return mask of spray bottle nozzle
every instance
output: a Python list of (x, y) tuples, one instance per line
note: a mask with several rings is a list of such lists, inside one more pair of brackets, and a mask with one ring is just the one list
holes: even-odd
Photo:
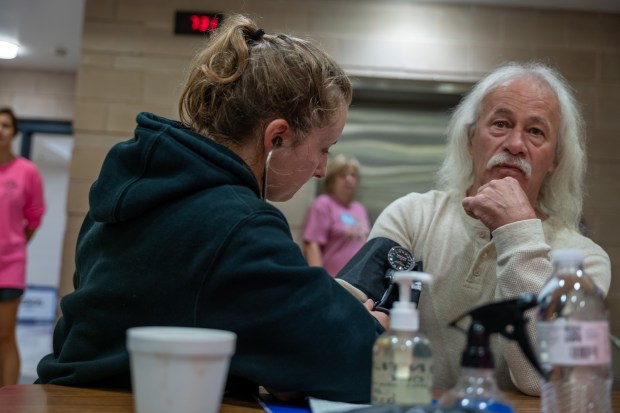
[[(467, 348), (463, 354), (463, 366), (493, 368), (489, 342), (489, 336), (494, 333), (498, 333), (506, 338), (517, 342), (521, 350), (533, 367), (538, 371), (541, 376), (546, 377), (530, 344), (526, 330), (528, 318), (524, 316), (525, 311), (537, 305), (537, 297), (533, 294), (521, 294), (515, 298), (491, 303), (476, 308), (464, 314), (452, 321), (449, 325), (464, 332), (468, 338)], [(457, 323), (468, 316), (471, 317), (471, 324), (468, 331), (458, 327)]]

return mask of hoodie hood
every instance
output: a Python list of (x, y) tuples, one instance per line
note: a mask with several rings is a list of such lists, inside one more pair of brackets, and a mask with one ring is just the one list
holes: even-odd
[(89, 194), (90, 214), (95, 221), (110, 223), (128, 221), (161, 205), (196, 192), (224, 185), (239, 185), (249, 187), (259, 198), (259, 189), (256, 179), (244, 161), (230, 150), (201, 135), (184, 128), (180, 123), (148, 113), (140, 113), (137, 117), (137, 125), (133, 139), (115, 145), (106, 156), (99, 176), (92, 186)]

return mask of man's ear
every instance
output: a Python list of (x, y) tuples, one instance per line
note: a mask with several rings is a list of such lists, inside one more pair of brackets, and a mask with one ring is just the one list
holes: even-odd
[(558, 160), (556, 155), (553, 162), (548, 169), (547, 173), (552, 173), (556, 169), (558, 165)]
[(559, 159), (561, 155), (560, 154), (559, 146), (556, 137), (556, 146), (554, 152), (554, 158), (552, 163), (547, 170), (547, 173), (550, 174), (554, 172), (557, 168), (559, 164), (560, 160)]
[(468, 129), (467, 134), (467, 149), (469, 153), (469, 154), (473, 156), (473, 146), (472, 142), (475, 132), (475, 128), (474, 126), (470, 126)]

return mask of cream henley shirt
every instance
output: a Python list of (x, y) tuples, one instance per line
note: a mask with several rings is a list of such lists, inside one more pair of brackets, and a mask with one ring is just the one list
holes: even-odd
[[(448, 326), (449, 322), (478, 306), (495, 300), (512, 298), (521, 293), (539, 293), (551, 273), (550, 250), (560, 248), (577, 248), (583, 250), (585, 256), (584, 270), (607, 295), (611, 277), (610, 259), (604, 250), (588, 238), (575, 231), (564, 228), (554, 228), (546, 221), (531, 219), (502, 226), (491, 233), (483, 223), (468, 216), (461, 206), (461, 199), (456, 199), (441, 191), (431, 191), (423, 194), (412, 193), (394, 201), (380, 214), (368, 238), (387, 237), (411, 251), (415, 259), (424, 261), (424, 271), (432, 274), (434, 282), (424, 288), (419, 302), (420, 319), (420, 331), (430, 339), (434, 363), (434, 387), (450, 389), (456, 382), (460, 369), (460, 359), (466, 343), (464, 334)], [(491, 339), (498, 385), (503, 390), (518, 389), (527, 394), (538, 395), (540, 390), (540, 377), (521, 354), (516, 343), (509, 342), (495, 334)], [(535, 349), (535, 322), (529, 322), (528, 329), (532, 345)], [(536, 319), (536, 308), (527, 311), (531, 321)]]

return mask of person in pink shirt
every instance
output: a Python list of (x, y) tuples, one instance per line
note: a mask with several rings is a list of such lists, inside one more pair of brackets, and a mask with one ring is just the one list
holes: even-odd
[(42, 179), (35, 165), (27, 159), (15, 155), (12, 151), (11, 144), (17, 133), (17, 120), (12, 110), (8, 108), (0, 108), (0, 387), (17, 383), (20, 370), (20, 360), (15, 334), (18, 308), (26, 285), (26, 246), (40, 224), (45, 210)]
[(370, 229), (370, 224), (366, 208), (359, 202), (354, 200), (360, 177), (360, 166), (358, 161), (354, 156), (339, 154), (329, 162), (324, 182), (325, 193), (317, 197), (308, 209), (307, 213), (303, 238), (304, 242), (303, 251), (309, 265), (314, 266), (322, 266), (334, 277), (365, 243)]

